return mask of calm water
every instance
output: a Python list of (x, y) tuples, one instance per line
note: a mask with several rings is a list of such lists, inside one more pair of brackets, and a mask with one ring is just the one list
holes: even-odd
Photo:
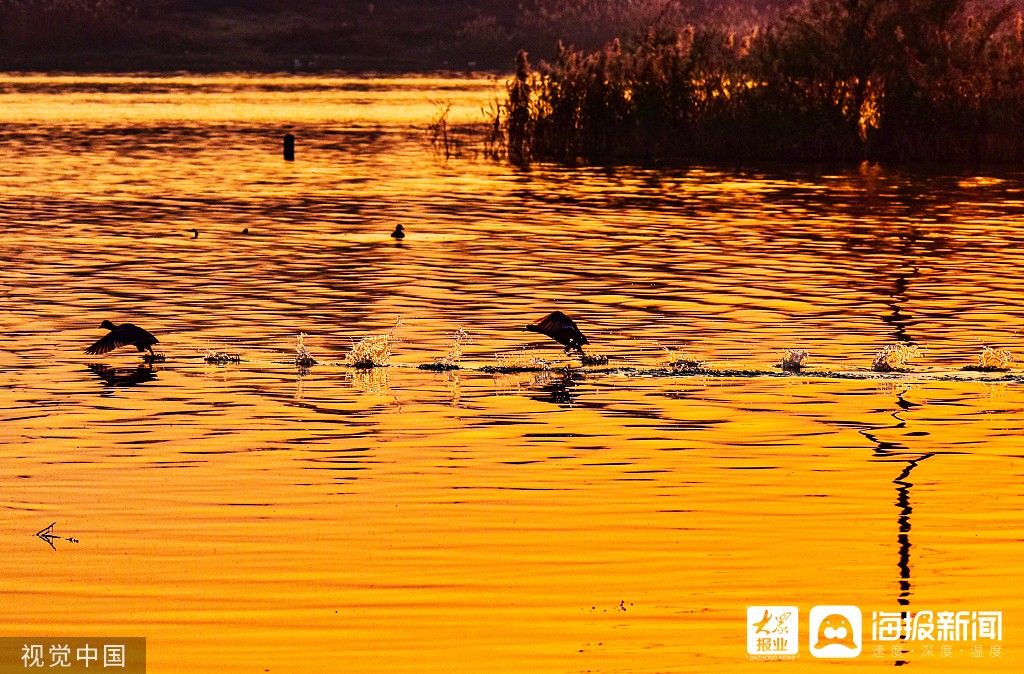
[[(867, 644), (848, 671), (873, 671), (906, 661), (917, 671), (1020, 672), (1024, 664), (1022, 385), (1014, 382), (940, 381), (936, 376), (975, 361), (983, 344), (1024, 352), (1024, 175), (988, 172), (924, 175), (869, 166), (818, 170), (513, 170), (471, 156), (441, 162), (424, 146), (423, 127), (447, 100), (455, 122), (475, 121), (496, 90), (489, 80), (220, 77), (187, 78), (4, 76), (0, 78), (0, 535), (0, 610), (6, 635), (129, 634), (149, 637), (150, 671), (294, 672), (654, 672), (821, 671), (803, 642), (799, 661), (774, 665), (746, 661), (746, 605), (796, 604), (804, 615), (815, 604), (854, 604), (870, 610), (1002, 610), (1002, 652), (973, 659), (963, 643), (947, 658), (907, 642), (903, 656)], [(667, 347), (727, 368), (769, 369), (784, 347), (808, 348), (812, 368), (863, 371), (879, 347), (901, 340), (923, 346), (915, 374), (888, 381), (787, 378), (643, 377), (585, 371), (495, 376), (473, 369), (438, 375), (411, 367), (443, 355), (460, 325), (472, 334), (462, 363), (475, 369), (518, 349), (564, 366), (566, 358), (521, 327), (556, 307), (572, 315), (613, 365), (664, 366)], [(134, 321), (159, 335), (167, 361), (140, 372), (134, 351), (89, 358), (82, 353), (107, 319)], [(355, 339), (387, 331), (400, 319), (392, 367), (365, 372), (339, 366)], [(298, 332), (322, 364), (300, 373), (291, 362)], [(287, 129), (298, 136), (298, 162), (280, 161), (279, 137)], [(203, 348), (240, 353), (240, 364), (206, 365)], [(52, 550), (32, 534), (54, 520), (63, 540)], [(401, 221), (410, 235), (400, 246), (387, 235)]]

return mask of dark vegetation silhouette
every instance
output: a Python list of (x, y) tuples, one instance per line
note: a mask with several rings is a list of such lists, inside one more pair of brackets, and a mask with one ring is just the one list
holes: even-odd
[[(752, 0), (720, 3), (709, 0), (479, 0), (340, 2), (333, 0), (0, 0), (0, 68), (37, 70), (407, 70), (507, 68), (520, 49), (506, 97), (495, 105), (486, 152), (524, 166), (534, 160), (580, 163), (782, 160), (839, 161), (870, 159), (905, 162), (1020, 162), (1024, 145), (1024, 0)], [(456, 148), (445, 124), (440, 139), (448, 157)]]
[(557, 39), (567, 39), (582, 48), (595, 48), (623, 32), (633, 33), (655, 22), (674, 26), (685, 20), (739, 21), (779, 4), (771, 0), (719, 3), (708, 0), (437, 0), (422, 3), (409, 0), (95, 0), (0, 0), (0, 67), (37, 70), (51, 68), (78, 70), (349, 70), (427, 71), (441, 69), (490, 69), (507, 71), (510, 56), (522, 47), (538, 58), (552, 58)]
[(507, 96), (492, 122), (492, 146), (504, 147), (509, 160), (520, 165), (535, 159), (573, 164), (689, 160), (842, 160), (877, 159), (906, 162), (1020, 162), (1024, 154), (1024, 18), (1013, 6), (952, 0), (812, 0), (776, 15), (771, 22), (749, 25), (741, 32), (715, 23), (652, 27), (641, 34), (615, 39), (592, 51), (559, 44), (555, 58), (532, 70), (523, 51), (518, 55), (516, 76), (507, 84)]

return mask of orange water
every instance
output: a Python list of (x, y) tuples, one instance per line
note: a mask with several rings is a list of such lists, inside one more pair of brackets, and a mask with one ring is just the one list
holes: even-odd
[[(0, 606), (4, 635), (128, 634), (148, 637), (150, 672), (647, 672), (822, 671), (803, 643), (797, 662), (749, 663), (745, 651), (747, 604), (856, 604), (865, 610), (1002, 610), (1002, 652), (973, 659), (963, 643), (947, 658), (907, 642), (904, 654), (866, 652), (844, 669), (872, 671), (908, 661), (915, 671), (1020, 672), (1024, 667), (1022, 384), (937, 378), (975, 360), (983, 344), (1022, 351), (1024, 174), (1001, 172), (903, 172), (872, 166), (825, 169), (511, 169), (465, 153), (445, 163), (424, 145), (425, 126), (446, 101), (454, 124), (475, 121), (496, 92), (490, 80), (251, 77), (56, 77), (0, 76), (0, 382)], [(925, 347), (913, 373), (893, 381), (749, 377), (653, 377), (589, 371), (494, 375), (478, 371), (501, 351), (566, 364), (564, 355), (521, 327), (556, 307), (572, 315), (612, 365), (661, 366), (669, 348), (721, 367), (769, 370), (783, 348), (806, 348), (817, 370), (865, 370), (877, 348), (901, 340)], [(139, 372), (134, 351), (89, 358), (82, 353), (107, 319), (133, 321), (156, 333), (168, 361)], [(354, 340), (390, 329), (401, 318), (391, 368), (362, 372), (339, 366)], [(470, 333), (461, 372), (434, 374), (410, 367), (443, 355), (459, 325)], [(321, 364), (301, 373), (291, 362), (298, 332)], [(244, 362), (219, 367), (202, 362), (203, 348), (238, 353)], [(280, 135), (297, 135), (297, 162), (280, 161)], [(33, 534), (51, 522), (64, 539), (52, 550)], [(388, 235), (397, 222), (410, 234), (399, 246)], [(97, 362), (117, 368), (118, 380), (88, 368)]]

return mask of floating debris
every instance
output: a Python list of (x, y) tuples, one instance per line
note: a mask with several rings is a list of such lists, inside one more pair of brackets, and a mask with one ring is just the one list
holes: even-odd
[(776, 366), (787, 372), (792, 372), (796, 373), (800, 372), (809, 355), (809, 351), (802, 349), (785, 349), (782, 354), (779, 362)]
[(234, 353), (216, 351), (208, 349), (202, 349), (203, 359), (206, 363), (220, 365), (224, 364), (239, 363), (242, 361), (240, 354)]
[(304, 343), (305, 333), (300, 332), (296, 339), (296, 355), (294, 361), (295, 365), (301, 368), (307, 368), (318, 363), (312, 356), (310, 352)]
[(901, 343), (887, 345), (876, 352), (872, 364), (872, 370), (876, 372), (907, 372), (909, 363), (913, 359), (920, 357), (921, 351), (917, 345)]
[(1008, 372), (1015, 359), (1014, 355), (1008, 350), (994, 349), (986, 345), (982, 347), (982, 351), (979, 355), (977, 365), (971, 365), (963, 367), (962, 370), (966, 371), (985, 372)]

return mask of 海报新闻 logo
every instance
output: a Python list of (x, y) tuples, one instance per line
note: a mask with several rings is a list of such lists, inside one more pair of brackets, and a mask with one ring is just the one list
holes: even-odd
[(812, 656), (819, 658), (854, 658), (861, 654), (863, 643), (863, 624), (861, 611), (857, 606), (847, 605), (821, 605), (812, 608), (809, 615), (808, 628), (810, 652)]

